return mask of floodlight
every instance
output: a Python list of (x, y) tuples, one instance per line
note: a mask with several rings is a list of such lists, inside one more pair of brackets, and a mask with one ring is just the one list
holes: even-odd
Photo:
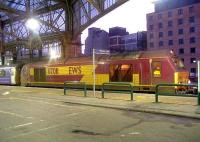
[(50, 49), (50, 59), (56, 59), (60, 57), (60, 56), (54, 49)]
[(34, 32), (38, 32), (39, 28), (39, 24), (38, 20), (37, 20), (33, 18), (29, 19), (28, 19), (26, 23), (27, 28), (28, 28)]

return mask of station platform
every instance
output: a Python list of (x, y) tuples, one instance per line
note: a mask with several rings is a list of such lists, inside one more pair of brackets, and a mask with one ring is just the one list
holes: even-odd
[(61, 102), (65, 104), (71, 104), (86, 105), (90, 106), (117, 109), (132, 111), (145, 112), (149, 113), (162, 114), (185, 117), (191, 118), (200, 119), (200, 106), (197, 105), (197, 97), (188, 97), (166, 96), (159, 96), (159, 103), (155, 103), (155, 94), (139, 93), (134, 93), (133, 97), (134, 99), (132, 102), (130, 99), (130, 94), (116, 93), (105, 93), (105, 97), (103, 100), (101, 97), (101, 91), (96, 91), (94, 95), (93, 91), (87, 91), (87, 97), (84, 97), (83, 91), (77, 91), (71, 90), (67, 91), (67, 95), (64, 95), (64, 89), (50, 88), (25, 87), (17, 86), (4, 86), (0, 85), (0, 99), (3, 99), (5, 97), (15, 98), (22, 97), (27, 98), (35, 97), (43, 99), (43, 98)]

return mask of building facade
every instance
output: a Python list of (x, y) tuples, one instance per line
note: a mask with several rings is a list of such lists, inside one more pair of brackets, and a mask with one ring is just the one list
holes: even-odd
[(130, 52), (144, 50), (146, 49), (147, 38), (146, 37), (146, 32), (139, 32), (131, 34), (129, 34), (126, 30), (126, 28), (119, 27), (109, 28), (109, 45), (110, 51), (111, 53), (120, 52)]
[(109, 28), (109, 49), (111, 53), (120, 52), (124, 52), (125, 50), (125, 43), (124, 36), (129, 35), (129, 34), (126, 30), (126, 28), (120, 27), (112, 27), (114, 28)]
[(102, 30), (99, 28), (89, 28), (88, 31), (88, 36), (85, 41), (85, 50), (84, 54), (87, 56), (92, 55), (92, 52), (93, 48), (96, 49), (108, 50), (109, 40), (108, 33), (106, 31)]
[(186, 68), (190, 73), (190, 77), (192, 81), (196, 81), (197, 77), (197, 66), (196, 61), (200, 59), (200, 0), (163, 0), (161, 1), (155, 2), (155, 12), (153, 13), (147, 14), (147, 49), (149, 50), (166, 49), (173, 50), (176, 55), (183, 61)]
[(147, 48), (147, 33), (143, 31), (144, 32), (139, 32), (131, 34), (124, 36), (123, 37), (124, 42), (125, 46), (125, 52), (129, 52), (138, 51), (146, 50)]

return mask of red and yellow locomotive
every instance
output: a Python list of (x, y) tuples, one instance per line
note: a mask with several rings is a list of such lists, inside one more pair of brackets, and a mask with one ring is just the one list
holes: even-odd
[[(188, 83), (189, 73), (185, 70), (183, 65), (181, 61), (168, 51), (143, 51), (136, 53), (127, 53), (115, 55), (97, 55), (95, 63), (95, 71), (96, 77), (95, 79), (97, 87), (100, 87), (103, 83), (108, 82), (130, 82), (134, 86), (136, 90), (141, 91), (154, 91), (154, 85), (161, 83)], [(51, 87), (63, 86), (64, 81), (76, 81), (85, 82), (89, 88), (92, 86), (94, 81), (93, 76), (93, 70), (92, 57), (80, 57), (76, 58), (70, 58), (66, 60), (60, 60), (45, 62), (31, 63), (23, 66), (21, 73), (21, 84), (28, 86), (53, 86)]]

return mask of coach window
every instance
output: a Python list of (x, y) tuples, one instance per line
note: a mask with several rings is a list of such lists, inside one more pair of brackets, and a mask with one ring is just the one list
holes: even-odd
[(152, 69), (153, 73), (153, 77), (158, 77), (156, 78), (162, 77), (161, 66), (161, 62), (154, 62), (152, 63), (152, 67), (153, 71)]
[(6, 75), (6, 74), (5, 70), (0, 70), (0, 76), (2, 77)]

